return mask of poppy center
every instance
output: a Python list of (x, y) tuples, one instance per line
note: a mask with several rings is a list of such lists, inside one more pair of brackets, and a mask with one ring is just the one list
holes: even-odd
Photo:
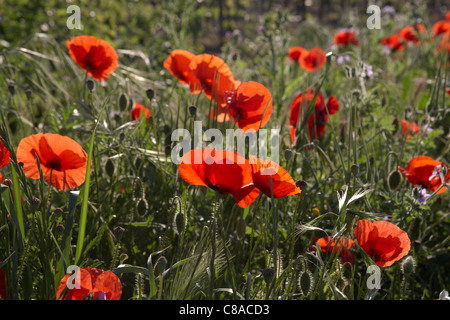
[(53, 159), (47, 162), (47, 166), (52, 169), (57, 171), (61, 171), (62, 165), (60, 160), (56, 158)]

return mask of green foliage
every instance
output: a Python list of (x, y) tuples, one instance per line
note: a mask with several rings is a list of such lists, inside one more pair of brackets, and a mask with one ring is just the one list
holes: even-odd
[[(419, 46), (409, 46), (402, 52), (385, 54), (379, 40), (400, 27), (391, 16), (384, 17), (382, 31), (365, 29), (366, 15), (357, 15), (357, 1), (344, 1), (350, 10), (341, 15), (331, 10), (328, 18), (339, 25), (325, 25), (302, 5), (278, 8), (265, 1), (259, 7), (252, 1), (216, 1), (173, 0), (169, 1), (80, 1), (82, 30), (67, 30), (66, 25), (68, 3), (60, 1), (6, 1), (1, 2), (0, 41), (0, 106), (3, 116), (1, 136), (9, 135), (12, 158), (21, 139), (36, 132), (52, 132), (70, 136), (92, 154), (93, 167), (86, 185), (70, 191), (58, 191), (43, 181), (27, 179), (16, 162), (0, 169), (6, 179), (1, 186), (0, 229), (0, 265), (8, 276), (8, 293), (12, 299), (55, 299), (56, 289), (68, 266), (76, 262), (83, 267), (97, 267), (115, 272), (123, 282), (123, 299), (435, 299), (449, 282), (449, 193), (435, 194), (425, 204), (418, 202), (417, 191), (406, 179), (398, 179), (397, 166), (405, 167), (413, 156), (423, 154), (448, 163), (449, 100), (444, 92), (448, 82), (448, 65), (434, 53), (437, 45), (429, 38)], [(170, 140), (172, 131), (179, 128), (191, 129), (189, 106), (196, 105), (196, 120), (201, 120), (206, 128), (233, 129), (233, 123), (215, 123), (206, 117), (212, 103), (202, 95), (194, 96), (162, 67), (169, 52), (178, 47), (195, 53), (212, 52), (222, 57), (240, 81), (259, 81), (271, 91), (275, 108), (267, 128), (280, 128), (280, 152), (290, 150), (289, 157), (280, 156), (280, 165), (305, 186), (299, 196), (273, 199), (261, 195), (248, 209), (239, 208), (230, 195), (221, 195), (207, 188), (185, 184), (169, 154), (176, 142)], [(368, 257), (355, 245), (352, 250), (356, 257), (355, 264), (343, 264), (338, 254), (311, 250), (313, 236), (341, 235), (352, 239), (355, 222), (360, 218), (393, 222), (408, 233), (412, 246), (407, 259), (414, 262), (414, 272), (405, 274), (403, 260), (382, 271), (383, 286), (376, 294), (366, 287)], [(336, 96), (340, 105), (339, 113), (331, 116), (324, 137), (313, 141), (312, 150), (304, 148), (310, 138), (301, 136), (298, 146), (291, 144), (288, 121), (290, 104), (298, 93), (310, 87), (318, 88), (325, 97)], [(110, 42), (119, 53), (119, 67), (104, 83), (98, 82), (92, 94), (86, 88), (86, 76), (68, 55), (65, 41), (79, 34), (95, 35)], [(286, 57), (286, 49), (295, 45), (332, 51), (327, 68), (312, 74), (303, 71)], [(350, 24), (360, 29), (361, 46), (347, 49), (332, 49), (332, 40), (337, 28)], [(413, 13), (399, 4), (396, 18), (407, 26), (420, 16), (430, 28), (425, 8), (419, 5)], [(152, 118), (132, 121), (130, 113), (134, 101), (152, 108)], [(408, 140), (401, 132), (401, 119), (415, 122), (423, 129)], [(365, 65), (373, 66), (373, 75), (364, 74)], [(338, 57), (347, 55), (351, 58), (338, 64)], [(332, 9), (342, 2), (329, 1)], [(147, 89), (153, 89), (153, 97), (146, 94)], [(7, 86), (16, 88), (13, 95)]]

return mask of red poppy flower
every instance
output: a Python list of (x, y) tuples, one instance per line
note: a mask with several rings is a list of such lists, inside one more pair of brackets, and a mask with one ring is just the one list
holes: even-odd
[(450, 22), (445, 20), (443, 20), (436, 22), (432, 27), (432, 34), (436, 36), (447, 32), (450, 31)]
[(336, 33), (334, 37), (333, 43), (338, 45), (345, 46), (352, 44), (357, 46), (359, 45), (359, 41), (356, 37), (354, 32), (352, 31), (341, 31), (337, 33)]
[(145, 118), (148, 119), (151, 115), (151, 113), (149, 109), (143, 105), (136, 102), (135, 101), (134, 107), (131, 112), (132, 120), (139, 120), (142, 110), (144, 111)]
[(188, 183), (192, 185), (198, 185), (208, 187), (223, 194), (232, 194), (239, 206), (246, 207), (259, 195), (253, 188), (244, 188), (252, 183), (252, 172), (248, 160), (238, 153), (226, 150), (217, 150), (209, 148), (204, 149), (194, 149), (185, 154), (181, 159), (178, 169), (181, 177)]
[[(439, 51), (443, 50), (447, 50), (447, 51), (450, 55), (450, 32), (446, 32), (442, 38), (437, 50)], [(450, 60), (450, 57), (449, 58)]]
[(45, 181), (60, 190), (69, 189), (80, 186), (85, 180), (87, 161), (87, 154), (77, 142), (68, 137), (50, 133), (43, 134), (39, 133), (28, 137), (21, 140), (18, 146), (17, 153), (17, 161), (23, 163), (23, 170), (26, 177), (33, 179), (39, 179), (40, 177), (36, 157), (38, 157)]
[[(344, 237), (337, 239), (332, 239), (332, 236), (330, 236), (319, 238), (314, 236), (312, 240), (313, 244), (318, 244), (320, 248), (323, 253), (339, 252), (341, 258), (343, 263), (354, 263), (355, 258), (354, 253), (350, 250), (354, 243), (354, 241), (350, 239)], [(313, 251), (316, 249), (313, 247)]]
[[(419, 38), (414, 27), (415, 26), (410, 25), (400, 30), (398, 34), (407, 42), (411, 43), (418, 44), (419, 40)], [(417, 30), (421, 33), (427, 32), (426, 31), (426, 27), (422, 24), (417, 24)]]
[[(320, 138), (323, 134), (325, 130), (329, 117), (328, 113), (331, 114), (335, 114), (339, 109), (339, 105), (337, 99), (333, 96), (329, 96), (326, 106), (322, 95), (320, 92), (316, 99), (314, 110), (308, 118), (308, 126), (310, 138), (312, 140), (314, 130), (316, 138)], [(291, 105), (289, 118), (291, 139), (294, 144), (295, 142), (295, 132), (298, 119), (301, 114), (300, 121), (314, 97), (315, 93), (314, 89), (307, 89), (304, 93), (300, 93), (294, 100)]]
[(199, 81), (204, 93), (208, 98), (208, 99), (216, 101), (219, 105), (223, 107), (226, 105), (225, 92), (229, 90), (235, 90), (239, 83), (239, 82), (235, 80), (231, 70), (225, 62), (219, 57), (209, 54), (200, 54), (191, 59), (189, 67), (194, 75)]
[(287, 171), (274, 161), (260, 159), (252, 155), (249, 160), (252, 168), (252, 178), (254, 187), (263, 192), (266, 196), (271, 197), (273, 191), (273, 197), (277, 198), (300, 194), (301, 190)]
[[(67, 293), (64, 298), (64, 300), (81, 300), (89, 298), (93, 298), (95, 300), (99, 299), (114, 300), (120, 300), (122, 292), (122, 286), (119, 278), (111, 271), (105, 271), (95, 268), (83, 268), (78, 270), (79, 274), (79, 283), (77, 283), (78, 274), (71, 278), (71, 274), (66, 274), (61, 281), (57, 289), (56, 298), (59, 299), (65, 288), (68, 288)], [(68, 281), (73, 281), (70, 285), (71, 289), (67, 286)]]
[(415, 122), (409, 123), (407, 120), (403, 119), (402, 120), (402, 134), (405, 135), (408, 131), (407, 137), (405, 138), (409, 139), (412, 137), (412, 133), (415, 134), (420, 132), (420, 128)]
[(180, 83), (189, 85), (191, 94), (198, 94), (202, 90), (200, 82), (189, 67), (190, 62), (196, 55), (186, 50), (178, 49), (174, 49), (169, 55), (163, 64), (166, 69), (174, 76), (177, 78)]
[(375, 264), (381, 267), (386, 267), (390, 266), (395, 262), (407, 255), (410, 249), (410, 240), (406, 232), (402, 230), (392, 223), (384, 221), (377, 221), (373, 222), (363, 219), (358, 221), (357, 225), (354, 229), (354, 234), (356, 238), (358, 245), (374, 260)]
[(73, 60), (95, 80), (106, 80), (110, 74), (114, 72), (118, 65), (118, 55), (111, 45), (105, 41), (92, 36), (83, 35), (75, 37), (71, 40), (68, 40), (66, 43), (69, 53)]
[[(398, 170), (404, 174), (404, 175), (412, 185), (419, 185), (425, 188), (429, 188), (433, 192), (441, 186), (442, 182), (439, 175), (439, 171), (442, 167), (446, 167), (448, 170), (448, 165), (443, 162), (437, 161), (427, 156), (417, 156), (410, 160), (406, 169), (399, 166)], [(445, 179), (446, 182), (450, 180), (450, 171), (449, 169)], [(447, 187), (443, 187), (438, 193), (442, 193), (446, 191)]]
[(312, 49), (301, 54), (301, 55), (298, 60), (300, 65), (305, 71), (310, 72), (315, 72), (320, 69), (325, 65), (326, 61), (326, 56), (324, 52), (324, 51), (319, 48), (312, 48)]
[(395, 34), (382, 39), (381, 42), (382, 45), (387, 47), (391, 49), (393, 51), (400, 51), (404, 50), (405, 46), (400, 40), (400, 36)]
[(449, 21), (450, 21), (450, 11), (448, 11), (445, 16), (445, 19)]
[(226, 100), (230, 115), (234, 118), (237, 125), (245, 132), (252, 129), (256, 132), (261, 128), (265, 126), (269, 120), (273, 110), (272, 99), (271, 94), (266, 87), (257, 82), (251, 81), (249, 82), (242, 82), (235, 90), (226, 92)]
[(303, 53), (307, 51), (307, 50), (300, 46), (295, 46), (288, 49), (287, 50), (288, 57), (292, 60), (298, 62), (299, 59), (302, 54)]
[(9, 151), (0, 140), (0, 168), (1, 168), (10, 163), (10, 153)]

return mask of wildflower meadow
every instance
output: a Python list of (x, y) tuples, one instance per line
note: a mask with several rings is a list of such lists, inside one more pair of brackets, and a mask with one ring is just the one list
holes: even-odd
[(0, 195), (0, 304), (13, 300), (111, 300), (194, 301), (203, 308), (176, 307), (169, 312), (205, 316), (209, 300), (234, 303), (214, 312), (228, 315), (269, 314), (270, 302), (309, 300), (450, 300), (450, 206), (449, 202), (450, 98), (450, 3), (445, 1), (322, 1), (184, 0), (154, 1), (4, 1), (0, 2)]

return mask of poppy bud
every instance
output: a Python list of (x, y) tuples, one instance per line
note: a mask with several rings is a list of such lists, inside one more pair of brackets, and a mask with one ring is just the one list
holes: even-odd
[(122, 264), (128, 259), (128, 255), (126, 253), (122, 253), (119, 257), (120, 264)]
[(395, 170), (391, 172), (388, 177), (388, 186), (391, 191), (393, 191), (395, 190), (401, 185), (403, 178), (402, 174), (397, 170)]
[(299, 275), (298, 282), (298, 286), (300, 293), (306, 297), (310, 295), (312, 291), (314, 284), (314, 280), (312, 274), (308, 271), (304, 271), (306, 272), (301, 272)]
[(275, 276), (275, 272), (274, 270), (270, 268), (265, 268), (267, 269), (263, 269), (261, 273), (264, 278), (265, 282), (268, 284), (269, 284), (273, 281)]
[(125, 133), (124, 132), (120, 132), (119, 136), (119, 140), (122, 141), (123, 141), (125, 137)]
[(189, 107), (189, 112), (191, 116), (195, 116), (196, 114), (197, 107), (192, 105), (192, 106)]
[(63, 224), (58, 224), (56, 227), (56, 231), (60, 234), (62, 234), (64, 232), (65, 228)]
[(307, 187), (307, 183), (305, 181), (301, 180), (300, 180), (296, 182), (296, 186), (300, 188), (302, 190)]
[(160, 275), (166, 270), (167, 264), (167, 260), (164, 256), (160, 256), (162, 257), (159, 257), (155, 264), (154, 271), (155, 271), (155, 275)]
[(403, 274), (407, 275), (415, 273), (415, 261), (413, 257), (411, 256), (409, 256), (405, 258), (401, 265), (401, 270)]
[(33, 211), (37, 210), (40, 204), (41, 204), (41, 200), (40, 199), (36, 197), (32, 197), (29, 201), (29, 202), (31, 206)]
[(95, 90), (95, 82), (93, 80), (89, 79), (86, 81), (86, 85), (88, 89), (90, 92), (94, 92)]
[(32, 90), (30, 89), (26, 89), (25, 92), (26, 96), (28, 100), (31, 100), (32, 96)]
[(13, 84), (9, 84), (8, 87), (8, 89), (11, 95), (15, 95), (15, 85)]
[(129, 100), (126, 94), (124, 93), (122, 93), (119, 98), (119, 106), (121, 111), (125, 111), (128, 106)]
[[(57, 208), (53, 211), (53, 215), (56, 217), (58, 217), (63, 214), (63, 209), (59, 208)], [(38, 200), (40, 201), (39, 198)]]
[(359, 166), (357, 164), (353, 164), (351, 167), (351, 172), (354, 177), (357, 177), (359, 173)]
[(149, 100), (152, 100), (154, 96), (154, 90), (152, 89), (147, 89), (146, 92), (146, 94)]
[(113, 176), (115, 169), (115, 167), (113, 161), (110, 159), (108, 159), (105, 165), (105, 169), (107, 174), (111, 177)]
[(118, 226), (113, 229), (114, 236), (115, 235), (118, 241), (119, 240), (122, 236), (125, 230), (123, 227)]
[(185, 220), (184, 216), (182, 212), (177, 212), (174, 218), (174, 223), (173, 223), (175, 230), (175, 232), (179, 235), (183, 233), (185, 229)]
[(144, 216), (147, 212), (148, 208), (148, 204), (146, 200), (147, 199), (142, 198), (138, 200), (136, 207), (137, 212), (140, 216)]
[(286, 160), (289, 161), (291, 159), (292, 155), (292, 150), (288, 149), (286, 149), (284, 153)]

